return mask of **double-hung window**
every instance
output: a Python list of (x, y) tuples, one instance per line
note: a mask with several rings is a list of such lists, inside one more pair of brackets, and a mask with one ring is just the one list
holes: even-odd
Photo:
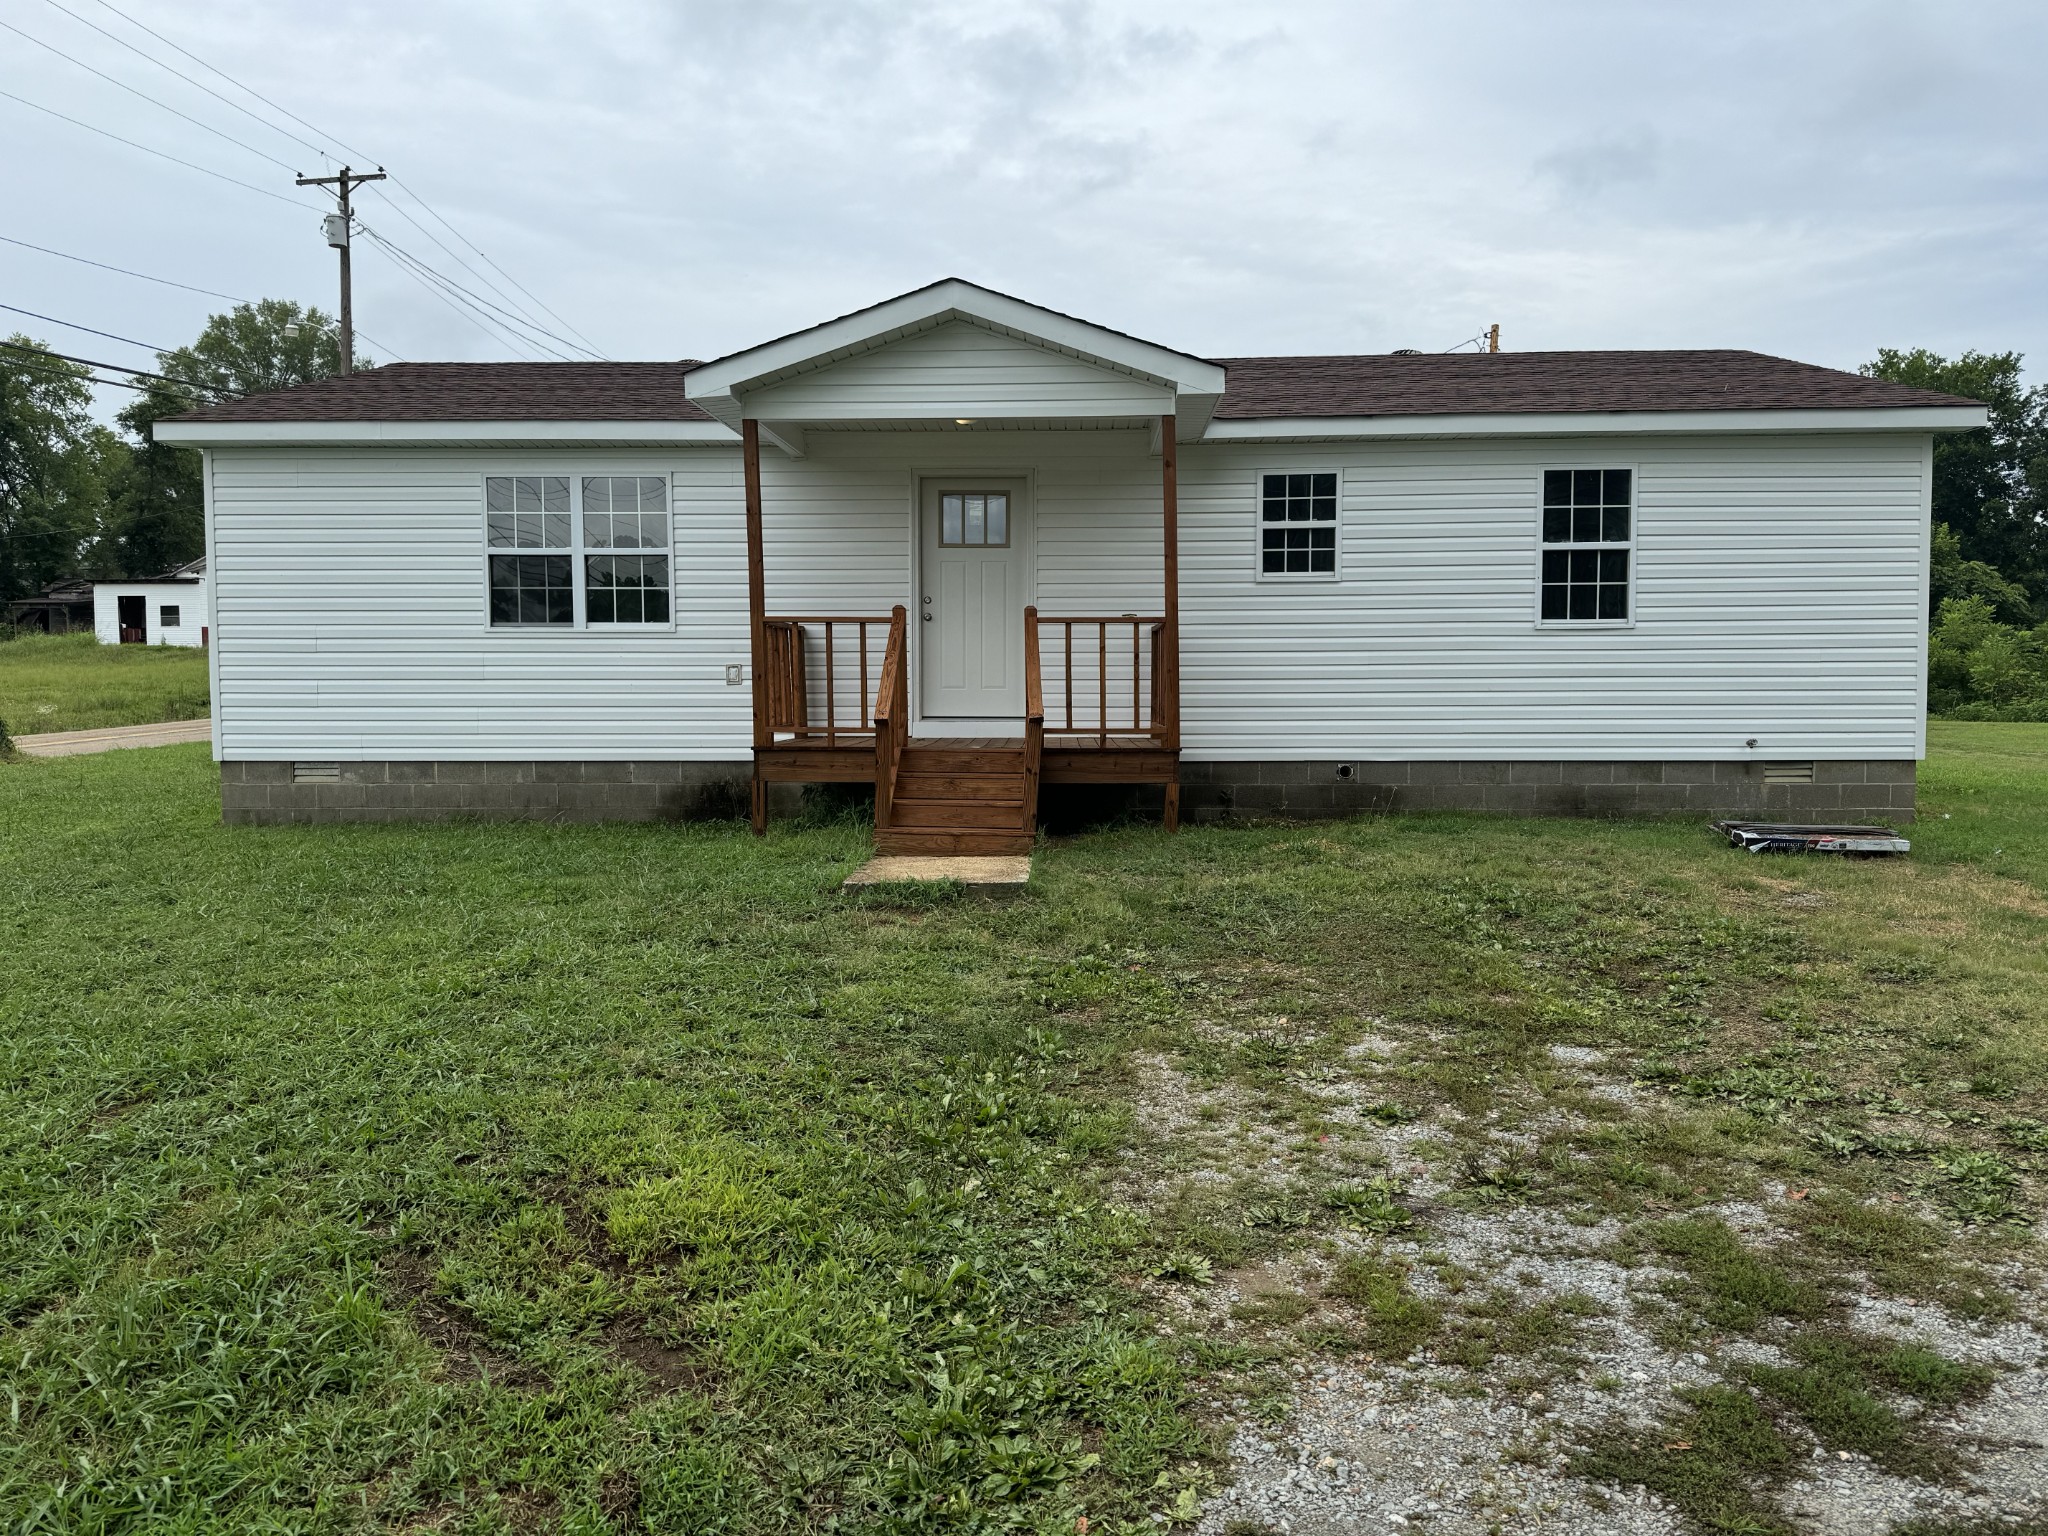
[(1335, 471), (1262, 473), (1260, 477), (1260, 519), (1259, 574), (1265, 578), (1298, 577), (1334, 577), (1338, 570), (1338, 476)]
[(1548, 624), (1625, 624), (1632, 619), (1634, 530), (1632, 470), (1610, 469), (1556, 469), (1544, 471), (1541, 528), (1539, 621)]
[(669, 623), (671, 617), (670, 528), (666, 478), (661, 476), (487, 476), (485, 480), (485, 533), (490, 625), (574, 627)]

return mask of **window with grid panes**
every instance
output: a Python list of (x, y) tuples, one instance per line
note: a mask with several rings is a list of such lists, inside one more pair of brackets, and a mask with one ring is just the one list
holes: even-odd
[(485, 483), (487, 559), (492, 626), (585, 626), (667, 623), (671, 617), (668, 488), (663, 476), (486, 476)]
[(669, 517), (666, 480), (661, 477), (585, 477), (581, 483), (587, 623), (667, 623), (669, 616)]
[(1338, 476), (1333, 472), (1262, 474), (1260, 502), (1260, 572), (1266, 576), (1333, 576), (1337, 570)]
[(486, 478), (486, 536), (490, 589), (490, 621), (493, 626), (574, 625), (573, 536), (569, 478), (558, 476), (495, 476)]
[(1541, 534), (1540, 617), (1543, 622), (1625, 622), (1630, 619), (1630, 588), (1634, 530), (1632, 472), (1627, 469), (1575, 469), (1544, 471)]

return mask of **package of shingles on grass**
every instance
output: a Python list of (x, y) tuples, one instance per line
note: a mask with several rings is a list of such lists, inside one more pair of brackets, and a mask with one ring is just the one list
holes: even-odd
[(1753, 853), (1905, 854), (1911, 843), (1891, 828), (1876, 826), (1836, 825), (1792, 825), (1734, 821), (1712, 822), (1713, 829), (1727, 837), (1732, 845)]

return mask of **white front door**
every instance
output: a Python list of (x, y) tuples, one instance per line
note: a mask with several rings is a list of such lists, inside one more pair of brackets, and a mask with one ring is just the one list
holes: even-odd
[(922, 715), (965, 720), (1015, 720), (1023, 714), (1022, 661), (1026, 571), (1022, 481), (962, 475), (924, 481), (921, 494), (921, 586), (917, 625), (920, 636)]

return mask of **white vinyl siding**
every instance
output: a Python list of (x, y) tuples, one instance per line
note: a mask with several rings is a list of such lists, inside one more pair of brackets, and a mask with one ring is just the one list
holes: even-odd
[[(1338, 443), (1299, 448), (1289, 463), (1342, 470), (1343, 580), (1314, 589), (1263, 590), (1243, 573), (1256, 473), (1273, 465), (1270, 446), (1194, 447), (1182, 453), (1184, 746), (1194, 758), (1605, 760), (1916, 757), (1920, 753), (1925, 530), (1924, 435)], [(1532, 628), (1532, 532), (1543, 470), (1622, 462), (1637, 465), (1635, 627)]]
[[(1182, 447), (1183, 738), (1190, 758), (1649, 760), (1916, 757), (1921, 747), (1926, 539), (1926, 434), (1478, 440)], [(725, 668), (749, 661), (741, 471), (736, 447), (694, 450), (212, 450), (211, 461), (215, 703), (222, 756), (279, 759), (745, 758), (752, 690), (726, 685)], [(977, 472), (1023, 480), (1031, 525), (1026, 597), (1049, 616), (1160, 612), (1159, 462), (1144, 431), (957, 433), (811, 432), (806, 458), (763, 453), (769, 613), (886, 615), (894, 603), (917, 609), (912, 501), (919, 475)], [(490, 630), (478, 569), (484, 474), (666, 474), (672, 491), (674, 629)], [(1636, 626), (1575, 631), (1532, 627), (1533, 533), (1543, 470), (1622, 462), (1636, 466)], [(1260, 582), (1254, 566), (1257, 473), (1277, 466), (1340, 474), (1340, 575), (1311, 585)]]
[(1015, 417), (1140, 416), (1173, 410), (1172, 392), (1159, 382), (957, 320), (746, 393), (745, 410), (765, 421)]

